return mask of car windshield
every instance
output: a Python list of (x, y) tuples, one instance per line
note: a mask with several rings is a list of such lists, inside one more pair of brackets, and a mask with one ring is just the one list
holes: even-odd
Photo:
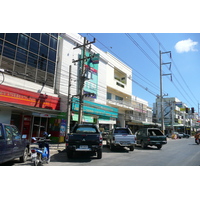
[(148, 130), (149, 135), (152, 136), (163, 136), (162, 132), (159, 130)]
[(80, 127), (76, 128), (74, 132), (77, 133), (98, 133), (96, 129), (97, 128), (91, 127)]
[(115, 129), (114, 134), (130, 134), (130, 133), (128, 129)]

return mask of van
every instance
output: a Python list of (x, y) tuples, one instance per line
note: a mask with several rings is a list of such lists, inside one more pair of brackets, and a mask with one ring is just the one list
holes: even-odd
[(147, 147), (148, 146), (155, 146), (159, 149), (163, 148), (162, 147), (162, 145), (167, 144), (167, 140), (166, 136), (162, 133), (160, 129), (156, 128), (143, 128), (136, 131), (136, 145), (141, 145), (141, 146), (143, 149)]

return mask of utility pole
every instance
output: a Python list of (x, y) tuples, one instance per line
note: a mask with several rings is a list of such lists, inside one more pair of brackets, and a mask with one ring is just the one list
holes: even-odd
[(79, 106), (78, 123), (80, 124), (82, 123), (83, 107), (83, 97), (84, 89), (83, 91), (84, 86), (85, 78), (86, 80), (85, 74), (86, 70), (85, 72), (85, 61), (89, 58), (91, 57), (86, 57), (85, 54), (86, 50), (86, 46), (91, 44), (94, 43), (95, 43), (95, 37), (94, 40), (92, 42), (88, 42), (86, 39), (86, 37), (84, 37), (84, 41), (83, 45), (78, 46), (72, 49), (80, 48), (83, 47), (83, 49), (82, 58), (78, 60), (72, 62), (75, 62), (82, 61), (81, 72), (79, 78)]
[(162, 83), (162, 76), (171, 75), (171, 81), (172, 79), (172, 75), (170, 74), (162, 74), (162, 65), (170, 64), (170, 71), (171, 69), (171, 62), (166, 63), (162, 63), (162, 54), (165, 54), (170, 53), (170, 59), (171, 57), (171, 53), (170, 51), (166, 52), (163, 52), (159, 51), (160, 59), (160, 94), (159, 99), (160, 97), (160, 102), (161, 118), (161, 130), (164, 134), (165, 127), (164, 126), (164, 119), (163, 104), (163, 96), (167, 96), (167, 94), (162, 95), (164, 94), (163, 93), (162, 88), (163, 88)]
[(67, 103), (68, 101), (67, 110), (67, 128), (66, 133), (68, 134), (70, 133), (70, 129), (71, 115), (71, 89), (70, 91), (71, 87), (71, 67), (72, 67), (70, 64), (69, 69), (69, 73), (68, 88), (68, 96)]

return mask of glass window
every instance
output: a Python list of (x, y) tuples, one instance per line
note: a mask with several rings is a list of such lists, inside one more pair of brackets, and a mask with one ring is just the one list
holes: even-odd
[(6, 139), (9, 140), (7, 141), (12, 140), (12, 130), (10, 126), (5, 125), (5, 127)]
[(47, 58), (48, 51), (48, 47), (44, 45), (41, 44), (40, 47), (40, 56)]
[(116, 95), (115, 98), (115, 100), (121, 100), (122, 102), (123, 98)]
[(31, 37), (39, 41), (40, 41), (40, 33), (31, 33)]
[(16, 60), (18, 61), (26, 64), (27, 56), (27, 51), (24, 50), (20, 48), (17, 48), (17, 53)]
[(0, 140), (3, 136), (2, 131), (2, 126), (0, 124)]
[(55, 72), (55, 63), (54, 63), (50, 61), (48, 61), (48, 65), (47, 72), (51, 73), (52, 74), (56, 73)]
[(14, 139), (21, 139), (21, 136), (19, 130), (18, 131), (17, 127), (13, 126), (10, 127), (13, 129), (13, 135)]
[(29, 65), (36, 68), (37, 66), (37, 64), (38, 56), (29, 52), (28, 61), (28, 65)]
[(57, 40), (55, 38), (51, 37), (50, 40), (50, 47), (56, 50), (57, 48)]
[(58, 38), (58, 33), (51, 33), (51, 35), (52, 35), (57, 38)]
[(5, 44), (3, 52), (3, 56), (5, 56), (9, 58), (14, 59), (15, 57), (16, 46), (13, 45), (9, 43), (5, 42)]
[(55, 62), (56, 60), (56, 51), (55, 51), (51, 49), (49, 49), (49, 59)]
[(4, 41), (0, 40), (0, 54), (1, 56), (3, 42)]
[(39, 57), (38, 65), (38, 69), (40, 69), (44, 71), (46, 71), (47, 60), (45, 58), (41, 57)]
[(4, 35), (6, 35), (4, 33), (0, 33), (0, 38), (4, 39)]
[(49, 35), (45, 33), (42, 33), (41, 40), (41, 42), (47, 45), (49, 45)]
[(107, 92), (107, 99), (111, 99), (112, 96), (111, 93)]
[(6, 38), (5, 39), (10, 42), (16, 44), (17, 44), (17, 41), (18, 33), (6, 33)]
[(19, 34), (19, 38), (18, 45), (26, 49), (28, 49), (29, 38), (23, 34)]
[(30, 41), (30, 45), (29, 49), (30, 51), (35, 53), (38, 54), (39, 44), (38, 42), (32, 39)]

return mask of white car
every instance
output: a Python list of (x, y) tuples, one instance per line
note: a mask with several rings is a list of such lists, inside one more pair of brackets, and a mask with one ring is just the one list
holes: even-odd
[(184, 134), (182, 133), (177, 132), (177, 135), (179, 139), (183, 138)]

